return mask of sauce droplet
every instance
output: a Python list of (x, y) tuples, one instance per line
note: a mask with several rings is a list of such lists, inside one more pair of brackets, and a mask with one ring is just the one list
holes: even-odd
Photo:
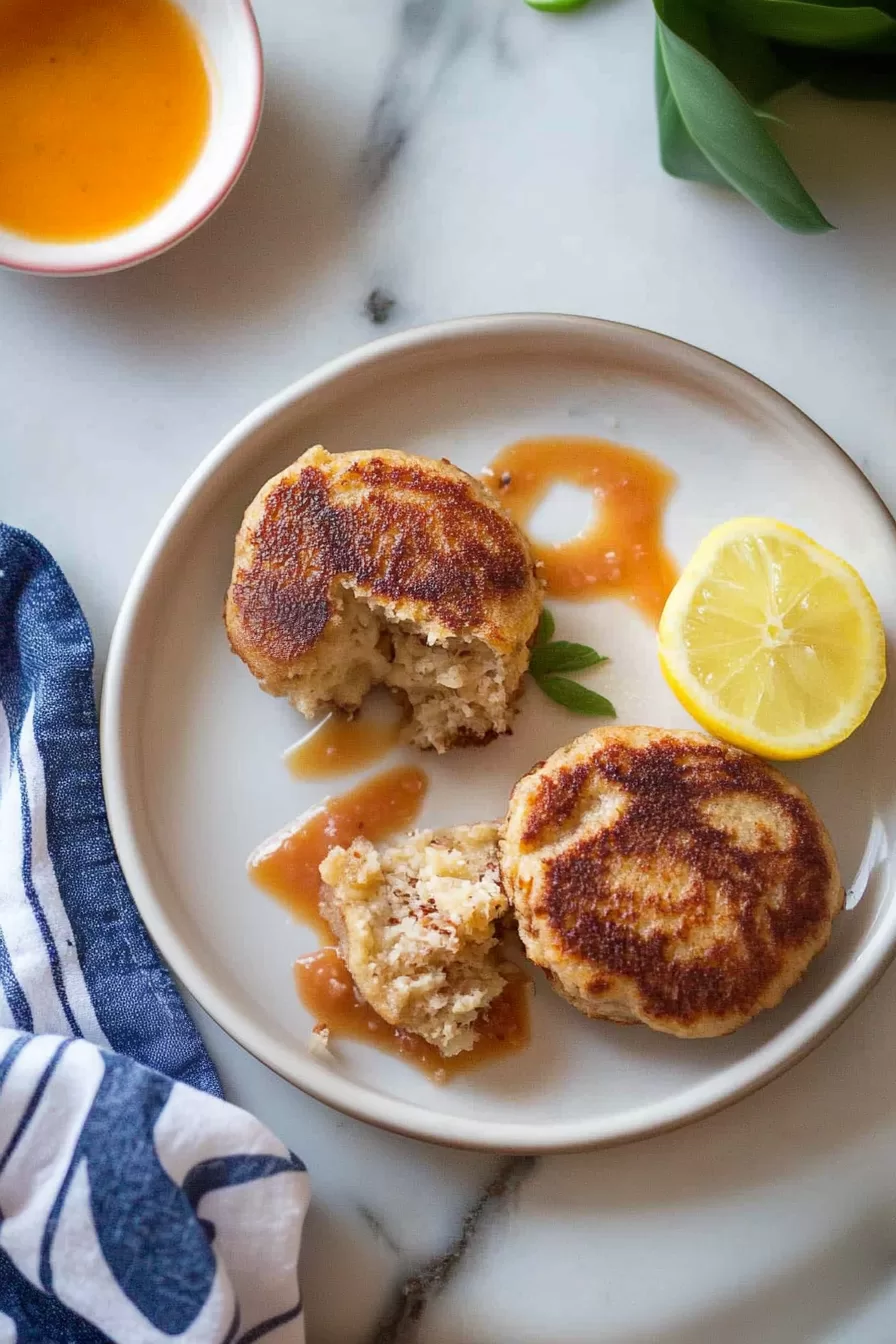
[(628, 599), (656, 624), (677, 577), (676, 565), (662, 542), (663, 511), (677, 479), (669, 469), (649, 455), (617, 443), (586, 437), (547, 437), (520, 440), (499, 453), (484, 474), (484, 481), (523, 529), (552, 484), (560, 481), (588, 490), (594, 495), (595, 511), (593, 522), (585, 531), (561, 544), (531, 542), (550, 596), (578, 600), (617, 597)]
[(376, 774), (345, 794), (325, 799), (322, 805), (264, 843), (249, 857), (248, 870), (251, 878), (280, 901), (295, 917), (312, 926), (329, 942), (333, 934), (319, 911), (320, 876), (319, 865), (334, 846), (347, 845), (359, 834), (374, 842), (407, 828), (417, 819), (429, 783), (425, 773), (417, 767), (396, 767)]
[(296, 988), (302, 1002), (311, 1015), (334, 1036), (355, 1039), (405, 1059), (439, 1082), (475, 1068), (483, 1063), (520, 1050), (528, 1044), (530, 1037), (528, 982), (522, 973), (510, 980), (480, 1019), (478, 1037), (472, 1049), (446, 1059), (431, 1045), (418, 1036), (390, 1025), (357, 995), (351, 976), (335, 948), (327, 947), (298, 959), (295, 965)]

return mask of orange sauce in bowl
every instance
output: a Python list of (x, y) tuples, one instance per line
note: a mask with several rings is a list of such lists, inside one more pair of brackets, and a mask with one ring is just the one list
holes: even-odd
[(174, 194), (197, 161), (207, 135), (211, 109), (211, 89), (199, 41), (190, 22), (173, 0), (0, 0), (0, 227), (39, 241), (89, 241), (126, 229), (151, 215)]

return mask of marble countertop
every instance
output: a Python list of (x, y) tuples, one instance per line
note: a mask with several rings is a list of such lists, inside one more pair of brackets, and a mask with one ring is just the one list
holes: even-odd
[[(601, 0), (564, 20), (537, 14), (517, 0), (256, 0), (267, 56), (268, 100), (258, 144), (244, 177), (220, 214), (173, 253), (129, 273), (78, 282), (2, 274), (0, 513), (33, 531), (55, 552), (84, 604), (102, 659), (125, 585), (158, 517), (188, 473), (244, 411), (324, 360), (386, 331), (446, 317), (503, 310), (567, 310), (642, 324), (701, 345), (753, 371), (797, 402), (844, 446), (896, 507), (896, 252), (892, 240), (896, 177), (880, 172), (896, 145), (896, 109), (788, 95), (781, 138), (838, 233), (811, 239), (784, 234), (736, 196), (663, 177), (657, 162), (652, 101), (652, 18), (648, 0)], [(272, 1075), (196, 1012), (231, 1098), (260, 1114), (309, 1164), (314, 1191), (303, 1264), (310, 1344), (512, 1344), (882, 1344), (892, 1340), (896, 1295), (896, 983), (892, 971), (837, 1034), (788, 1075), (732, 1109), (685, 1130), (627, 1148), (533, 1161), (444, 1151), (387, 1135), (328, 1111)]]

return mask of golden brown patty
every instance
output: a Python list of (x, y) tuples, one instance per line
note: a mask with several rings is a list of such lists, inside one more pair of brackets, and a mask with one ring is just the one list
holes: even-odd
[[(414, 712), (430, 690), (439, 692), (435, 703), (427, 701), (422, 745), (439, 745), (438, 738), (481, 737), (505, 730), (528, 658), (527, 645), (538, 619), (542, 596), (530, 550), (522, 533), (481, 484), (451, 464), (386, 450), (332, 454), (317, 446), (266, 484), (248, 509), (237, 539), (233, 574), (224, 614), (231, 645), (269, 692), (288, 695), (304, 714), (333, 705), (354, 710), (372, 684), (385, 681), (408, 694)], [(447, 703), (447, 722), (441, 726), (436, 721)]]
[(555, 988), (586, 1015), (645, 1024), (678, 1036), (715, 1036), (733, 1031), (761, 1010), (776, 1005), (828, 939), (832, 920), (843, 904), (843, 891), (831, 840), (811, 803), (795, 785), (760, 759), (698, 733), (640, 727), (596, 729), (564, 747), (521, 779), (513, 791), (501, 841), (501, 871), (528, 955), (547, 972)]

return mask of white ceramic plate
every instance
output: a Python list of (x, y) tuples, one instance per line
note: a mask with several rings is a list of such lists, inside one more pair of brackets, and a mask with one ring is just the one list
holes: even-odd
[[(792, 405), (753, 377), (701, 351), (645, 331), (582, 318), (511, 316), (468, 320), (409, 332), (368, 346), (306, 378), (250, 415), (208, 458), (179, 494), (152, 539), (127, 595), (112, 643), (103, 698), (102, 733), (105, 785), (113, 834), (135, 899), (157, 944), (183, 982), (217, 1021), (256, 1056), (312, 1095), (355, 1116), (417, 1137), (477, 1148), (544, 1151), (618, 1142), (683, 1124), (754, 1090), (812, 1049), (855, 1006), (893, 957), (896, 933), (892, 846), (896, 838), (895, 695), (887, 688), (866, 726), (839, 750), (788, 771), (808, 790), (832, 832), (853, 907), (837, 921), (831, 945), (780, 1007), (729, 1038), (695, 1042), (585, 1020), (536, 979), (531, 1047), (440, 1088), (406, 1064), (360, 1044), (340, 1043), (333, 1064), (314, 1057), (306, 1049), (312, 1024), (293, 991), (292, 961), (315, 946), (314, 936), (248, 881), (244, 863), (253, 846), (315, 802), (356, 782), (299, 783), (281, 765), (281, 752), (301, 734), (302, 722), (286, 703), (264, 695), (227, 646), (221, 616), (235, 536), (243, 510), (263, 482), (315, 442), (336, 450), (382, 446), (451, 459), (474, 474), (517, 436), (568, 433), (608, 436), (649, 451), (674, 468), (680, 482), (667, 513), (666, 538), (681, 563), (710, 528), (734, 515), (771, 514), (804, 529), (859, 568), (881, 608), (888, 634), (896, 628), (896, 529), (874, 490), (835, 444)], [(512, 738), (438, 759), (399, 749), (394, 756), (424, 763), (432, 782), (421, 824), (447, 824), (501, 815), (511, 783), (531, 764), (591, 725), (551, 704), (531, 687)], [(560, 636), (581, 639), (612, 655), (612, 662), (585, 678), (616, 702), (621, 721), (683, 727), (690, 722), (660, 678), (651, 628), (624, 603), (552, 603)], [(543, 534), (558, 540), (578, 523), (576, 502), (558, 494), (539, 514)]]

